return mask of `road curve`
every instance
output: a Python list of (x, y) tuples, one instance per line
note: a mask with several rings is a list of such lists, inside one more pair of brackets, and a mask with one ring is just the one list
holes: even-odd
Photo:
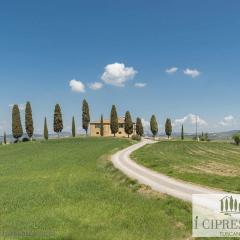
[(138, 164), (130, 159), (130, 154), (134, 151), (142, 147), (147, 144), (155, 143), (153, 140), (145, 139), (140, 142), (122, 150), (114, 154), (111, 159), (115, 167), (120, 170), (129, 177), (136, 180), (140, 183), (151, 187), (153, 190), (170, 195), (183, 200), (191, 202), (192, 200), (192, 194), (225, 194), (222, 191), (188, 183), (180, 180), (177, 180), (162, 174), (149, 169), (143, 166)]

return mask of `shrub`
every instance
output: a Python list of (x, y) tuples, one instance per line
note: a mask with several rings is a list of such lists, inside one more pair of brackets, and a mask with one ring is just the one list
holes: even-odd
[(132, 140), (141, 141), (141, 136), (135, 134), (133, 135), (132, 136)]
[(240, 143), (240, 134), (235, 134), (234, 136), (233, 134), (233, 139), (236, 145), (239, 145)]
[(206, 134), (202, 133), (202, 135), (200, 137), (200, 141), (210, 141), (208, 134), (209, 133), (204, 133)]
[(30, 141), (30, 139), (25, 137), (22, 139), (22, 142), (26, 142)]

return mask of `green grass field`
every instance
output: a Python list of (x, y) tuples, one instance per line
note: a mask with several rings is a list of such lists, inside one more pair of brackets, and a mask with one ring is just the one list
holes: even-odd
[(229, 143), (217, 142), (172, 141), (164, 141), (154, 144), (145, 146), (133, 153), (132, 158), (147, 167), (176, 178), (195, 183), (225, 190), (225, 191), (240, 192), (240, 147)]
[(75, 139), (53, 140), (46, 142), (39, 142), (23, 143), (0, 147), (0, 239), (53, 239), (64, 240), (87, 239), (113, 240), (117, 239), (128, 240), (138, 240), (185, 239), (191, 236), (191, 205), (170, 197), (156, 194), (126, 178), (119, 172), (113, 168), (106, 156), (111, 153), (130, 144), (129, 140), (108, 138), (79, 138)]

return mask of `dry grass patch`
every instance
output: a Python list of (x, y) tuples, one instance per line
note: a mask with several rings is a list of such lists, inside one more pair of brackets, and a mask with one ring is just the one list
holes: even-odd
[(197, 170), (198, 172), (199, 170), (201, 171), (208, 174), (223, 176), (237, 176), (239, 175), (239, 171), (240, 169), (235, 169), (237, 168), (227, 164), (225, 164), (218, 162), (208, 162), (208, 163), (200, 165), (194, 166), (192, 166), (192, 168)]

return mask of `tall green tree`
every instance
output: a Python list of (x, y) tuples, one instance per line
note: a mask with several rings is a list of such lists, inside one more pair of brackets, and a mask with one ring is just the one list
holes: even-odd
[(181, 134), (181, 140), (184, 140), (184, 128), (182, 123)]
[(49, 136), (48, 131), (47, 119), (45, 116), (44, 125), (44, 139), (47, 140), (48, 140)]
[(32, 139), (32, 138), (34, 131), (33, 121), (32, 114), (32, 110), (30, 102), (28, 102), (26, 103), (25, 114), (25, 126), (27, 134), (30, 139)]
[(236, 213), (237, 210), (237, 200), (235, 198), (234, 203), (234, 209)]
[(76, 136), (76, 132), (75, 119), (73, 115), (72, 120), (72, 137), (75, 137)]
[(221, 205), (220, 209), (221, 207), (221, 212), (223, 212), (224, 208), (224, 203), (222, 198), (221, 201)]
[(158, 125), (155, 115), (152, 115), (150, 122), (150, 125), (151, 131), (153, 135), (153, 137), (157, 137), (156, 136), (158, 132)]
[(136, 131), (137, 135), (138, 135), (142, 137), (144, 133), (144, 131), (141, 119), (139, 118), (137, 118), (136, 121)]
[(133, 132), (133, 124), (130, 112), (128, 110), (125, 114), (124, 125), (124, 129), (129, 139), (129, 134), (130, 136)]
[(7, 139), (6, 132), (4, 132), (4, 137), (3, 138), (4, 144), (7, 144)]
[(59, 104), (57, 104), (55, 105), (54, 118), (54, 133), (55, 131), (58, 135), (59, 138), (59, 133), (61, 133), (63, 129), (63, 121), (62, 116), (61, 109)]
[(101, 115), (100, 128), (100, 135), (103, 136), (104, 136), (104, 126), (103, 115)]
[(111, 133), (114, 134), (114, 138), (115, 136), (118, 131), (119, 127), (118, 122), (118, 118), (117, 111), (115, 105), (113, 105), (111, 111), (110, 121), (110, 125)]
[(234, 206), (232, 205), (234, 205), (233, 201), (233, 197), (231, 196), (230, 198), (230, 202), (229, 206), (231, 211), (232, 211)]
[(20, 113), (19, 108), (17, 104), (16, 103), (13, 107), (12, 112), (12, 133), (14, 138), (18, 140), (17, 141), (22, 137), (23, 133), (23, 131), (21, 121)]
[(84, 99), (82, 105), (82, 126), (85, 131), (86, 131), (86, 136), (87, 134), (90, 121), (89, 105), (88, 104), (86, 100), (87, 99)]
[(226, 197), (225, 202), (225, 210), (228, 211), (228, 199)]
[(171, 119), (167, 118), (166, 120), (165, 127), (165, 132), (168, 137), (168, 140), (171, 135), (172, 133), (172, 128)]

